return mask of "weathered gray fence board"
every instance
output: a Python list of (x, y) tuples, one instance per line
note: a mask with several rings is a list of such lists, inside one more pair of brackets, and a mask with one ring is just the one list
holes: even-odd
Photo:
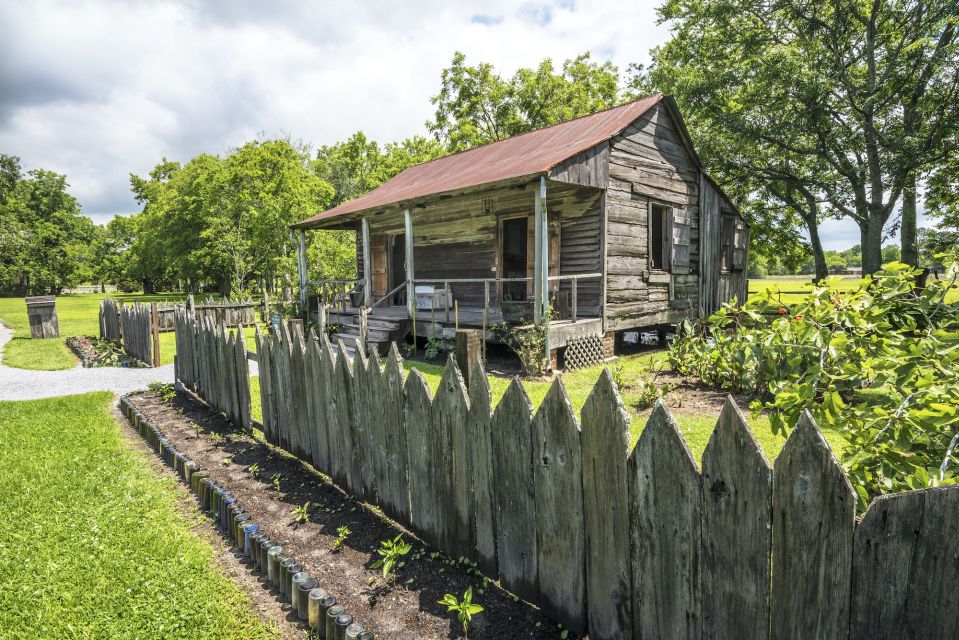
[(325, 389), (327, 429), (328, 435), (330, 464), (326, 472), (342, 487), (346, 486), (346, 475), (343, 458), (342, 445), (339, 402), (337, 394), (340, 386), (338, 382), (339, 374), (339, 359), (346, 356), (337, 355), (327, 338), (323, 336), (324, 373), (323, 380)]
[(358, 495), (372, 502), (375, 497), (375, 483), (373, 463), (372, 444), (373, 439), (371, 433), (373, 419), (370, 393), (371, 381), (369, 360), (362, 350), (357, 350), (354, 355), (353, 364), (353, 385), (354, 411), (353, 428), (354, 464), (359, 477), (360, 489)]
[(355, 495), (362, 495), (362, 479), (359, 472), (354, 441), (355, 410), (353, 392), (353, 367), (342, 340), (338, 340), (338, 346), (339, 354), (337, 358), (337, 401), (339, 433), (341, 446), (341, 459), (346, 482), (344, 486)]
[(312, 330), (306, 348), (309, 371), (307, 395), (310, 401), (309, 428), (312, 455), (310, 461), (314, 467), (324, 472), (328, 471), (328, 450), (329, 446), (325, 420), (326, 403), (324, 395), (325, 387), (323, 380), (323, 373), (324, 359), (321, 351), (320, 342)]
[(846, 638), (848, 627), (855, 499), (853, 490), (822, 435), (807, 411), (800, 419), (775, 463), (773, 481), (773, 535), (771, 621), (772, 637), (780, 640), (818, 638), (824, 640)]
[(101, 300), (99, 311), (99, 317), (100, 337), (106, 339), (111, 340), (119, 344), (121, 340), (121, 330), (119, 312), (116, 301), (111, 298)]
[(472, 495), (472, 537), (475, 550), (471, 557), (475, 558), (484, 574), (494, 578), (498, 577), (493, 499), (494, 483), (492, 472), (491, 439), (490, 435), (492, 412), (490, 391), (487, 378), (479, 361), (473, 363), (470, 377), (469, 394), (470, 409), (467, 426), (467, 431), (470, 444), (470, 464)]
[(593, 640), (616, 640), (632, 638), (632, 580), (630, 561), (626, 455), (629, 439), (629, 420), (609, 371), (605, 369), (587, 399), (582, 411), (582, 439), (584, 511), (586, 538), (586, 588), (589, 636)]
[(372, 499), (382, 507), (385, 503), (384, 497), (389, 491), (388, 463), (387, 456), (387, 409), (384, 403), (388, 392), (385, 388), (384, 372), (379, 355), (374, 344), (370, 345), (368, 361), (368, 388), (366, 395), (368, 403), (371, 473), (375, 494)]
[(700, 580), (702, 485), (698, 470), (678, 427), (659, 399), (637, 442), (628, 463), (631, 534), (633, 638), (669, 638), (677, 640), (697, 640), (702, 637), (701, 590)]
[[(856, 531), (853, 564), (853, 588), (850, 619), (850, 640), (898, 640), (904, 638), (953, 638), (959, 636), (959, 608), (953, 603), (959, 590), (959, 486), (944, 486), (938, 488), (882, 496), (873, 501)], [(953, 601), (950, 605), (934, 606), (945, 596)]]
[(745, 640), (763, 640), (768, 637), (770, 577), (772, 472), (761, 449), (732, 399), (728, 398), (704, 452), (702, 462), (703, 496), (703, 583), (702, 596), (705, 637), (711, 640), (733, 638)]
[(493, 414), (490, 431), (495, 483), (496, 543), (500, 581), (506, 588), (525, 598), (535, 597), (537, 577), (536, 526), (533, 487), (532, 452), (532, 405), (518, 378), (514, 378)]
[(434, 546), (438, 546), (439, 541), (436, 536), (438, 528), (438, 492), (434, 473), (436, 464), (432, 457), (433, 452), (432, 405), (428, 388), (425, 379), (417, 370), (413, 370), (406, 378), (404, 393), (405, 418), (407, 426), (409, 465), (409, 487), (411, 510), (411, 522), (414, 529)]
[(265, 438), (269, 442), (273, 443), (272, 398), (272, 392), (271, 383), (273, 375), (273, 365), (269, 338), (263, 336), (258, 326), (255, 330), (255, 337), (258, 359), (258, 372), (262, 420)]
[(294, 398), (292, 409), (293, 424), (292, 424), (298, 457), (311, 460), (312, 452), (309, 447), (311, 440), (308, 433), (308, 418), (306, 400), (305, 358), (305, 344), (303, 334), (300, 325), (294, 325), (292, 333), (292, 347), (291, 370)]
[(388, 490), (383, 504), (385, 511), (401, 522), (410, 522), (410, 484), (408, 476), (410, 465), (408, 451), (408, 424), (404, 411), (404, 374), (395, 342), (391, 347), (383, 374), (383, 397), (379, 400), (384, 410), (384, 425), (387, 441), (387, 460)]
[(450, 354), (433, 403), (432, 417), (434, 424), (434, 433), (439, 437), (437, 441), (441, 446), (439, 458), (443, 461), (439, 469), (444, 475), (439, 479), (444, 486), (443, 493), (448, 501), (446, 512), (446, 533), (444, 551), (455, 557), (468, 555), (471, 551), (470, 512), (471, 500), (469, 462), (469, 443), (467, 434), (468, 408), (467, 394), (463, 379), (454, 359)]
[(532, 421), (532, 454), (536, 536), (538, 601), (546, 613), (577, 634), (586, 632), (585, 565), (585, 540), (583, 503), (581, 433), (561, 379), (556, 377)]

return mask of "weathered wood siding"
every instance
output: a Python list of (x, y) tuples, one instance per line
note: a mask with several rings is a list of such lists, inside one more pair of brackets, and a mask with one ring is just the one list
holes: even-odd
[[(666, 107), (661, 104), (648, 112), (611, 141), (609, 180), (606, 198), (607, 236), (607, 280), (606, 307), (607, 331), (672, 322), (698, 310), (699, 246), (699, 168), (684, 144), (676, 124)], [(649, 207), (653, 202), (679, 209), (688, 215), (689, 273), (673, 273), (668, 277), (650, 278), (648, 225)]]
[[(731, 204), (703, 173), (700, 173), (700, 211), (699, 220), (701, 244), (700, 249), (700, 260), (699, 301), (702, 313), (709, 314), (717, 310), (722, 304), (735, 298), (741, 301), (746, 299), (748, 283), (745, 263), (740, 267), (723, 269), (723, 258), (722, 253), (725, 249), (721, 232), (723, 215), (738, 217)], [(748, 246), (748, 228), (743, 225), (744, 243)]]

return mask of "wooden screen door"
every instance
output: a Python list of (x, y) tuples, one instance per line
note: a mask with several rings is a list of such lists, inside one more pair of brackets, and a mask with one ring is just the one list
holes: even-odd
[(380, 234), (376, 235), (370, 237), (371, 253), (371, 266), (372, 296), (374, 302), (386, 295), (388, 291), (387, 284), (387, 254), (386, 235)]
[[(406, 281), (406, 247), (405, 234), (395, 234), (390, 236), (388, 241), (389, 251), (389, 290), (391, 291), (395, 289)], [(392, 300), (388, 301), (387, 304), (405, 304), (405, 296), (401, 290), (398, 294), (394, 295)]]

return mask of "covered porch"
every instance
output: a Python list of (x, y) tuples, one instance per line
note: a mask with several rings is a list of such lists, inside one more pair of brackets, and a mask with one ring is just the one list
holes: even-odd
[(503, 323), (521, 330), (549, 319), (549, 349), (563, 348), (571, 337), (603, 334), (604, 277), (603, 260), (603, 190), (547, 180), (545, 176), (532, 176), (450, 194), (443, 194), (375, 211), (366, 211), (314, 223), (309, 229), (355, 229), (357, 238), (357, 279), (334, 281), (307, 281), (305, 255), (305, 229), (300, 228), (300, 293), (302, 306), (309, 309), (310, 319), (325, 328), (334, 323), (341, 326), (341, 334), (383, 347), (406, 336), (451, 338), (457, 328), (478, 328), (487, 340), (494, 338), (489, 327)]

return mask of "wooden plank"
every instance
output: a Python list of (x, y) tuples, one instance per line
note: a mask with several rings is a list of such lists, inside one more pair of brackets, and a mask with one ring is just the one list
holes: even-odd
[(363, 349), (357, 349), (354, 355), (353, 364), (353, 386), (354, 412), (352, 433), (353, 437), (354, 459), (360, 491), (357, 496), (372, 502), (375, 498), (375, 482), (373, 464), (371, 428), (372, 418), (372, 400), (370, 396), (371, 384), (369, 368), (370, 364)]
[(629, 439), (629, 419), (608, 369), (604, 369), (582, 409), (582, 437), (584, 516), (586, 539), (586, 588), (589, 637), (593, 640), (629, 640), (632, 636), (632, 576), (630, 568), (630, 548), (626, 455)]
[(468, 449), (470, 445), (467, 434), (468, 404), (466, 389), (459, 369), (452, 354), (450, 354), (432, 406), (434, 442), (436, 454), (434, 458), (437, 484), (437, 497), (444, 550), (454, 557), (467, 556), (471, 553), (470, 518), (470, 475)]
[(259, 326), (256, 326), (255, 335), (258, 357), (258, 367), (261, 408), (261, 419), (264, 429), (264, 436), (267, 442), (273, 443), (272, 396), (271, 380), (272, 376), (272, 361), (269, 344), (269, 340), (264, 337), (260, 330)]
[(305, 367), (304, 356), (305, 348), (299, 325), (295, 325), (291, 335), (290, 384), (290, 407), (291, 413), (290, 436), (290, 446), (288, 450), (296, 456), (302, 458), (308, 458), (311, 453), (307, 451), (305, 439), (305, 418), (307, 406), (305, 399)]
[(439, 521), (437, 500), (438, 490), (434, 472), (435, 463), (432, 459), (434, 448), (432, 422), (432, 405), (426, 381), (418, 370), (413, 369), (407, 377), (404, 388), (404, 409), (407, 428), (409, 464), (408, 468), (411, 510), (410, 520), (413, 528), (428, 542), (435, 546), (439, 546)]
[(372, 497), (376, 504), (383, 505), (384, 501), (383, 497), (389, 490), (387, 428), (387, 418), (384, 402), (388, 393), (384, 388), (385, 383), (383, 369), (379, 355), (375, 345), (370, 345), (368, 358), (369, 408), (370, 454), (372, 481), (375, 491)]
[(775, 463), (773, 481), (773, 535), (771, 621), (772, 637), (783, 640), (817, 638), (824, 640), (846, 638), (848, 626), (855, 503), (855, 493), (810, 414), (804, 412)]
[(487, 376), (479, 359), (473, 361), (469, 389), (469, 415), (467, 430), (469, 440), (470, 466), (472, 493), (472, 519), (474, 552), (469, 556), (475, 559), (484, 574), (495, 579), (498, 575), (493, 495), (494, 490), (492, 470), (491, 439), (490, 431), (492, 415), (491, 396)]
[(629, 483), (631, 554), (633, 597), (633, 638), (698, 639), (702, 637), (701, 574), (701, 529), (702, 483), (696, 464), (676, 424), (660, 399), (656, 405), (629, 459)]
[(329, 373), (329, 358), (324, 351), (325, 340), (316, 337), (311, 343), (309, 348), (312, 352), (313, 359), (314, 409), (314, 422), (312, 426), (312, 430), (314, 441), (314, 450), (313, 464), (315, 468), (329, 475), (330, 463), (330, 447), (327, 412), (329, 404), (327, 395), (329, 386), (327, 380)]
[(959, 486), (945, 486), (932, 489), (880, 496), (873, 501), (855, 532), (849, 640), (887, 640), (906, 638), (955, 638), (959, 627), (959, 609), (955, 605), (955, 595), (959, 590), (959, 554), (956, 550), (956, 542), (959, 538)]
[(531, 424), (532, 418), (532, 405), (518, 378), (514, 378), (494, 411), (490, 428), (493, 466), (497, 555), (500, 580), (504, 587), (522, 597), (533, 600), (537, 597), (536, 541), (535, 510), (533, 488)]
[(355, 494), (361, 491), (362, 483), (356, 463), (353, 435), (353, 427), (355, 414), (353, 404), (353, 375), (352, 366), (343, 341), (338, 340), (338, 350), (336, 378), (336, 398), (338, 433), (338, 454), (341, 465), (340, 471), (342, 487)]
[(578, 634), (586, 632), (585, 555), (585, 538), (583, 508), (582, 463), (580, 429), (561, 378), (556, 377), (533, 420), (533, 479), (536, 528), (537, 576), (539, 595), (536, 601), (549, 616)]
[(404, 407), (404, 376), (399, 354), (396, 344), (392, 342), (383, 375), (383, 396), (380, 400), (384, 409), (384, 425), (387, 441), (387, 458), (388, 490), (383, 509), (398, 521), (407, 524), (411, 523), (410, 512), (410, 487), (408, 479), (408, 471), (410, 467), (410, 457), (408, 453), (408, 423)]
[(341, 356), (337, 354), (326, 336), (321, 336), (322, 351), (324, 358), (323, 372), (324, 394), (326, 401), (326, 408), (325, 415), (328, 433), (329, 451), (329, 465), (325, 472), (337, 483), (342, 487), (346, 485), (343, 458), (341, 449), (342, 445), (338, 394), (339, 360)]
[(728, 638), (747, 640), (763, 640), (768, 637), (770, 577), (772, 472), (761, 449), (732, 398), (728, 397), (704, 452), (702, 462), (703, 492), (703, 581), (702, 596), (705, 638), (718, 640)]

